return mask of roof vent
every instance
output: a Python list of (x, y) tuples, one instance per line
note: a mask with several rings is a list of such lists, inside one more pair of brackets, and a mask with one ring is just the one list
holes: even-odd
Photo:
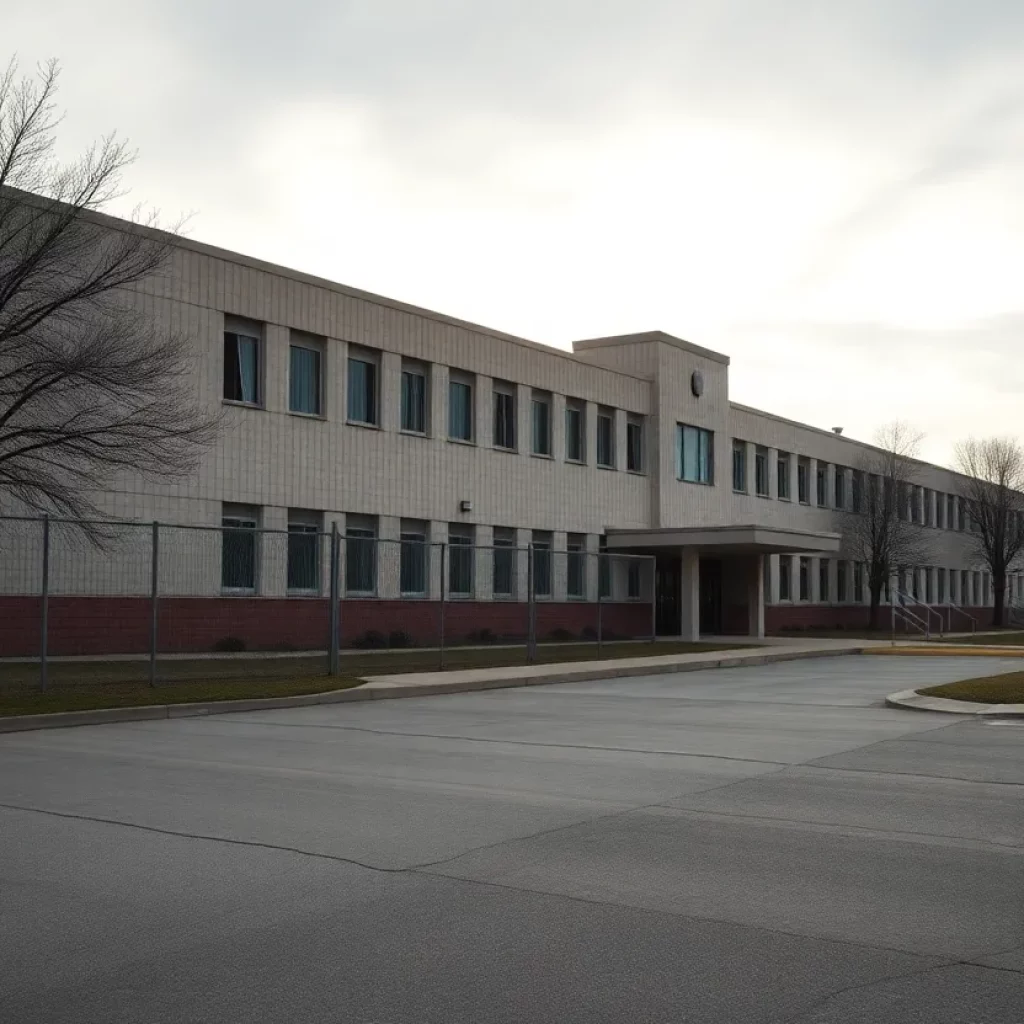
[(832, 430), (836, 435), (842, 435), (844, 428), (842, 427), (833, 427)]

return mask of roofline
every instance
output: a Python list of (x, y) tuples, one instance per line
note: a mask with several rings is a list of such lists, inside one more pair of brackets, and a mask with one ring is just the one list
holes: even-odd
[(585, 351), (609, 347), (655, 342), (663, 343), (727, 366), (730, 364), (730, 357), (710, 349), (692, 343), (659, 330), (655, 330), (639, 333), (586, 339), (572, 342), (573, 351)]

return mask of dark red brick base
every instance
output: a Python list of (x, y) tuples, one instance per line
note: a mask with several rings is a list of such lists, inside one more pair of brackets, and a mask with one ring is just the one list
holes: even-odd
[[(870, 611), (868, 605), (819, 605), (798, 604), (767, 606), (765, 610), (765, 626), (767, 632), (802, 630), (863, 630), (868, 628)], [(977, 619), (977, 628), (982, 629), (991, 627), (993, 610), (989, 607), (965, 609)], [(953, 612), (952, 630), (958, 632), (969, 632), (972, 624), (965, 617)], [(890, 611), (887, 605), (880, 609), (880, 625), (884, 630), (890, 625)], [(911, 606), (910, 611), (925, 619), (924, 609)], [(945, 609), (943, 611), (943, 624), (947, 622)], [(905, 632), (904, 627), (898, 626), (897, 632)], [(933, 612), (932, 621), (937, 626)]]
[[(159, 650), (165, 653), (208, 652), (226, 638), (237, 638), (247, 650), (324, 650), (329, 645), (330, 611), (327, 599), (227, 598), (162, 598), (158, 605)], [(150, 600), (139, 597), (51, 597), (49, 601), (48, 651), (53, 656), (80, 655), (141, 654), (149, 651), (151, 622)], [(351, 647), (372, 630), (387, 638), (394, 632), (403, 631), (413, 645), (437, 645), (441, 634), (441, 607), (438, 602), (352, 600), (341, 603), (341, 644)], [(451, 602), (444, 605), (444, 633), (447, 643), (465, 642), (486, 629), (496, 639), (521, 640), (528, 635), (528, 605), (510, 602)], [(28, 597), (1, 597), (0, 602), (0, 657), (35, 656), (40, 650), (40, 599)], [(584, 602), (537, 603), (537, 638), (581, 638), (598, 625), (598, 605)], [(628, 640), (650, 637), (652, 612), (648, 604), (606, 603), (601, 606), (603, 633)]]

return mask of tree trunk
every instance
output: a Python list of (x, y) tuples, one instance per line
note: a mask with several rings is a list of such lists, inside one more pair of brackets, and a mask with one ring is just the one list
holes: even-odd
[(869, 584), (870, 599), (869, 622), (869, 630), (873, 631), (880, 628), (880, 619), (881, 597), (882, 588), (881, 585)]
[(1003, 571), (1002, 573), (993, 573), (994, 600), (992, 626), (999, 628), (1004, 625), (1005, 590), (1006, 588), (1006, 575)]

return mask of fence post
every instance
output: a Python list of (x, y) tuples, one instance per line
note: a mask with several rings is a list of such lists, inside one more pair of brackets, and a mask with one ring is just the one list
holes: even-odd
[(536, 622), (535, 577), (535, 553), (534, 546), (531, 542), (528, 548), (528, 572), (527, 576), (528, 592), (528, 622), (527, 655), (528, 662), (532, 663), (536, 661), (537, 653)]
[(48, 514), (44, 514), (43, 521), (43, 547), (42, 558), (40, 642), (40, 681), (41, 689), (47, 689), (48, 683), (48, 610), (49, 588), (50, 536), (50, 520)]
[(329, 593), (330, 622), (329, 637), (329, 659), (328, 672), (332, 677), (340, 674), (340, 538), (337, 521), (333, 521), (330, 539), (330, 570)]
[(151, 563), (151, 604), (150, 649), (149, 685), (154, 688), (156, 684), (157, 655), (158, 647), (158, 591), (159, 569), (159, 524), (155, 519), (152, 524)]
[(441, 543), (440, 548), (440, 591), (439, 614), (439, 668), (444, 670), (445, 664), (445, 611), (447, 580), (447, 568), (446, 563), (448, 551), (447, 543)]

